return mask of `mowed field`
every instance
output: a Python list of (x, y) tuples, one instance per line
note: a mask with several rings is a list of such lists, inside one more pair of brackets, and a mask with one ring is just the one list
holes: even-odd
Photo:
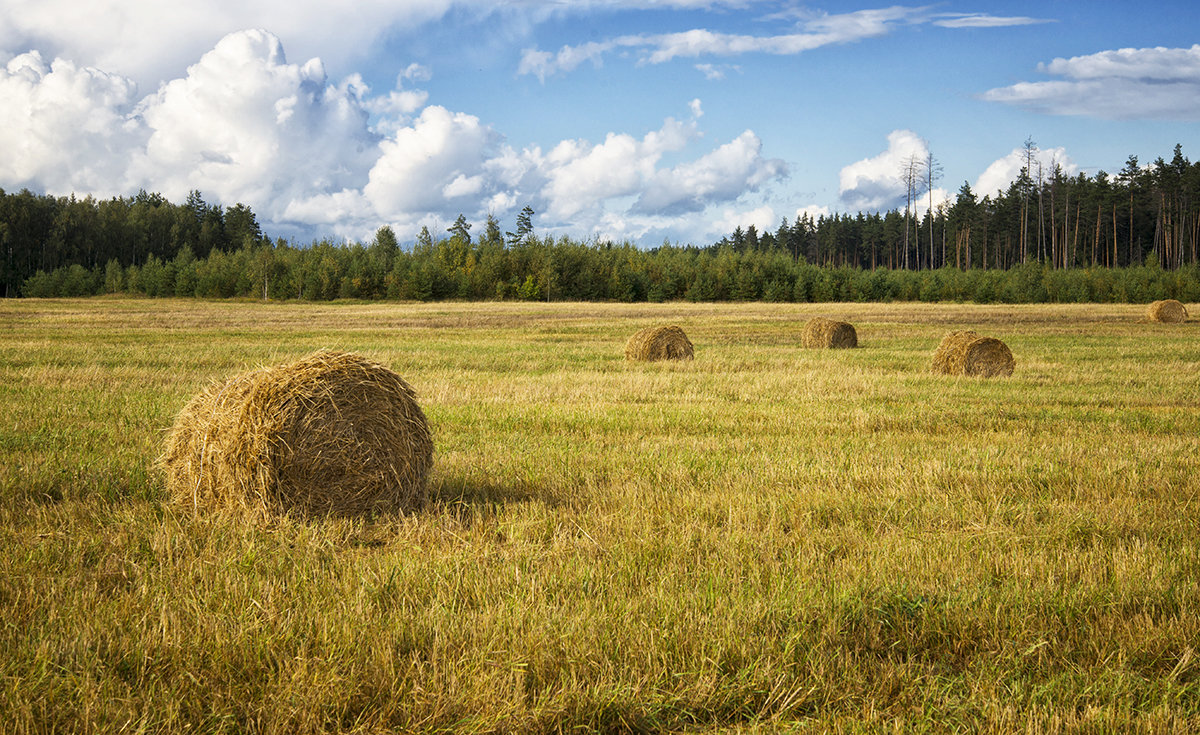
[[(1146, 324), (1141, 306), (988, 306), (937, 304), (283, 304), (148, 300), (0, 301), (0, 723), (4, 732), (241, 732), (876, 731), (1191, 732), (1200, 730), (1200, 323)], [(295, 359), (320, 348), (352, 349), (394, 369), (416, 389), (436, 440), (430, 505), (407, 516), (249, 522), (170, 503), (154, 463), (176, 412), (205, 385), (256, 366)], [(929, 360), (941, 336), (959, 327), (1004, 339), (1018, 360), (1013, 377), (986, 380), (932, 375)], [(694, 362), (626, 363), (623, 342), (641, 326), (679, 324), (695, 344)], [(855, 323), (860, 350), (801, 350), (802, 323), (816, 314)]]

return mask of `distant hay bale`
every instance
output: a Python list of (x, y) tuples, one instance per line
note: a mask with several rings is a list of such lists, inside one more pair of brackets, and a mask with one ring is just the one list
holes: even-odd
[(852, 348), (857, 347), (857, 336), (854, 327), (847, 322), (831, 320), (823, 317), (814, 317), (807, 322), (802, 333), (802, 343), (805, 348)]
[(625, 348), (626, 360), (651, 361), (671, 359), (676, 360), (691, 360), (694, 356), (693, 345), (679, 326), (666, 326), (650, 327), (640, 330), (630, 337)]
[(353, 515), (417, 509), (425, 501), (427, 476), (432, 464), (433, 443), (425, 416), (417, 403), (413, 389), (395, 373), (354, 353), (321, 351), (293, 363), (258, 369), (208, 387), (183, 407), (167, 439), (161, 462), (172, 499), (199, 508), (235, 508), (307, 515)]
[(1166, 323), (1181, 323), (1186, 321), (1188, 317), (1187, 310), (1179, 301), (1172, 299), (1153, 301), (1147, 308), (1147, 317), (1152, 321)]
[(1015, 361), (1009, 348), (999, 339), (982, 336), (971, 330), (952, 331), (945, 336), (935, 351), (933, 358), (933, 372), (943, 374), (988, 377), (1012, 375), (1015, 366)]

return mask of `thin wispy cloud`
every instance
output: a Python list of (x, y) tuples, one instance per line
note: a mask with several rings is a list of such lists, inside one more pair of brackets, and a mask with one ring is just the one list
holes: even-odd
[(549, 76), (572, 71), (584, 62), (600, 65), (604, 56), (616, 50), (633, 50), (640, 64), (662, 64), (678, 58), (728, 57), (754, 53), (777, 55), (793, 55), (830, 45), (849, 43), (888, 34), (896, 24), (918, 22), (925, 17), (926, 9), (895, 6), (884, 9), (856, 11), (851, 13), (809, 15), (798, 32), (768, 35), (734, 34), (700, 28), (671, 33), (625, 35), (602, 41), (562, 47), (555, 53), (533, 48), (523, 51), (517, 74), (533, 74), (543, 81)]
[(1026, 16), (995, 16), (984, 13), (975, 13), (971, 14), (939, 14), (936, 19), (932, 21), (934, 25), (949, 28), (994, 28), (1031, 25), (1057, 22), (1052, 19), (1035, 18)]
[(1024, 82), (987, 91), (982, 96), (985, 100), (1002, 103), (1045, 114), (1086, 116), (1107, 119), (1145, 119), (1200, 120), (1200, 44), (1187, 48), (1128, 48), (1069, 58), (1057, 58), (1038, 67), (1038, 71), (1061, 79), (1036, 82)]
[(707, 80), (714, 81), (720, 81), (726, 79), (730, 72), (738, 73), (742, 69), (737, 65), (717, 65), (709, 63), (700, 63), (695, 65), (695, 68), (702, 73)]

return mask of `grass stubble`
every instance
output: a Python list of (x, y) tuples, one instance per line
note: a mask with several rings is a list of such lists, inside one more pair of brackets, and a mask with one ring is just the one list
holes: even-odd
[[(851, 351), (800, 350), (800, 330), (818, 305), (437, 304), (409, 305), (87, 300), (0, 303), (0, 718), (9, 732), (718, 731), (1193, 731), (1200, 728), (1200, 413), (1200, 326), (1145, 324), (1137, 306), (837, 305), (854, 319), (864, 348)], [(436, 446), (428, 507), (409, 515), (248, 523), (171, 504), (152, 465), (175, 413), (210, 381), (322, 348), (355, 350), (405, 376), (430, 420)], [(989, 380), (931, 375), (929, 357), (948, 325), (1002, 336), (1019, 360), (1014, 376)], [(665, 321), (682, 326), (704, 357), (687, 363), (626, 363), (621, 345), (636, 328)]]

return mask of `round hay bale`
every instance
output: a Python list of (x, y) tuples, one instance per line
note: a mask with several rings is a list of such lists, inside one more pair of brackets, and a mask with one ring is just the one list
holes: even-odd
[(1147, 317), (1152, 321), (1166, 323), (1181, 323), (1186, 321), (1188, 316), (1186, 308), (1179, 301), (1172, 299), (1153, 301), (1147, 308)]
[(236, 508), (308, 515), (354, 515), (417, 509), (425, 501), (427, 476), (432, 464), (433, 443), (427, 422), (411, 387), (395, 373), (354, 353), (321, 351), (293, 363), (258, 369), (208, 387), (183, 407), (167, 439), (162, 462), (171, 499), (200, 508)]
[(680, 327), (674, 325), (666, 326), (650, 327), (640, 330), (630, 337), (625, 348), (625, 356), (627, 360), (652, 361), (669, 359), (680, 360), (690, 360), (694, 358), (694, 346)]
[(857, 336), (854, 327), (847, 322), (831, 320), (823, 317), (814, 317), (807, 322), (802, 333), (802, 343), (805, 348), (857, 348)]
[(934, 353), (932, 366), (934, 373), (987, 377), (1012, 375), (1015, 367), (1015, 361), (1009, 348), (999, 339), (982, 336), (970, 329), (951, 332), (945, 336)]

